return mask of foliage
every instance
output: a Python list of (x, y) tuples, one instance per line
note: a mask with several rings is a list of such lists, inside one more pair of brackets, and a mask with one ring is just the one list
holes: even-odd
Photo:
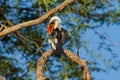
[[(114, 62), (117, 56), (112, 50), (113, 45), (108, 40), (106, 36), (98, 31), (96, 30), (102, 27), (104, 28), (104, 24), (105, 24), (109, 27), (111, 25), (115, 25), (113, 24), (119, 25), (120, 17), (120, 10), (119, 8), (116, 4), (120, 5), (118, 1), (102, 0), (77, 0), (76, 2), (71, 5), (70, 5), (62, 11), (55, 14), (58, 16), (63, 20), (64, 20), (62, 24), (63, 24), (64, 28), (69, 30), (72, 36), (72, 38), (67, 44), (66, 48), (71, 50), (77, 54), (81, 56), (81, 52), (79, 52), (79, 47), (80, 49), (81, 50), (86, 51), (88, 57), (84, 57), (89, 61), (89, 66), (93, 72), (94, 71), (98, 72), (101, 71), (106, 72), (103, 67), (98, 67), (99, 65), (104, 64), (105, 66), (109, 66), (109, 68), (116, 69), (118, 69), (119, 65), (112, 65)], [(49, 18), (41, 24), (22, 29), (14, 33), (7, 35), (0, 39), (0, 75), (6, 76), (5, 77), (9, 80), (24, 80), (29, 78), (35, 80), (30, 75), (34, 76), (36, 62), (43, 52), (49, 49), (50, 47), (47, 42), (47, 29), (46, 29)], [(19, 23), (35, 19), (41, 16), (46, 13), (53, 8), (57, 6), (65, 0), (58, 0), (60, 1), (55, 0), (49, 1), (51, 0), (0, 0), (0, 24), (3, 24), (9, 27)], [(50, 76), (52, 80), (53, 79), (74, 79), (78, 79), (82, 80), (82, 74), (81, 70), (76, 64), (71, 62), (67, 57), (63, 56), (59, 60), (53, 57), (51, 57), (47, 64), (45, 74), (51, 73), (47, 76)], [(97, 44), (99, 45), (94, 51), (91, 47), (88, 39), (84, 40), (85, 34), (87, 31), (92, 30), (97, 37), (98, 38), (98, 42)], [(101, 49), (105, 50), (107, 52), (111, 53), (112, 57), (108, 59), (106, 59), (102, 54), (104, 53), (100, 53), (96, 54), (96, 50), (100, 51)], [(101, 58), (101, 61), (96, 60)], [(58, 69), (55, 71), (54, 67)]]

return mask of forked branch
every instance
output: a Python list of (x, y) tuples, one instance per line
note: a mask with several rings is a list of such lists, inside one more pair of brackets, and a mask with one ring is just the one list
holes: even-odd
[[(87, 65), (87, 61), (82, 59), (73, 53), (69, 50), (64, 50), (64, 54), (65, 54), (73, 61), (71, 62), (76, 62), (83, 70), (84, 80), (92, 80), (91, 77), (90, 71)], [(37, 67), (36, 74), (37, 72), (36, 80), (49, 80), (49, 78), (45, 77), (44, 74), (44, 68), (47, 61), (50, 56), (53, 52), (53, 50), (51, 49), (49, 50), (43, 54), (41, 58), (40, 58), (37, 63)]]

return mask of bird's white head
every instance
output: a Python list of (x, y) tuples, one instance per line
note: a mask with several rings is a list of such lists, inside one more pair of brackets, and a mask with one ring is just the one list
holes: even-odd
[(48, 26), (48, 33), (51, 34), (52, 30), (58, 28), (60, 31), (62, 27), (61, 25), (62, 21), (59, 17), (55, 16), (53, 16), (50, 20)]
[(53, 23), (60, 24), (62, 23), (61, 19), (57, 16), (54, 16), (50, 19), (49, 24)]

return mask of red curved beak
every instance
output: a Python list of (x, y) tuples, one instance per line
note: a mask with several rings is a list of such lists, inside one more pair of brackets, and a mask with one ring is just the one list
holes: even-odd
[(48, 34), (51, 34), (54, 28), (54, 24), (49, 24), (48, 27)]

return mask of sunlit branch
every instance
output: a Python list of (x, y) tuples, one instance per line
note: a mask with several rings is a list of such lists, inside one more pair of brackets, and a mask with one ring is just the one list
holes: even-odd
[(44, 76), (44, 68), (47, 61), (50, 56), (53, 52), (53, 49), (51, 49), (49, 50), (42, 55), (42, 56), (37, 62), (36, 76), (36, 80), (47, 80), (48, 78)]
[(91, 76), (90, 71), (87, 65), (87, 61), (82, 59), (73, 53), (69, 50), (64, 50), (64, 53), (73, 61), (71, 62), (76, 62), (83, 70), (84, 75), (83, 73), (84, 76), (84, 80), (91, 80)]
[(77, 0), (65, 0), (65, 1), (55, 8), (50, 11), (44, 15), (37, 19), (25, 22), (18, 24), (14, 26), (9, 27), (5, 29), (1, 32), (0, 33), (0, 37), (3, 36), (7, 35), (8, 34), (16, 31), (22, 28), (28, 27), (31, 26), (42, 23), (42, 22), (48, 18), (50, 16), (58, 12), (59, 11), (63, 10), (63, 9), (73, 2)]
[[(82, 69), (83, 70), (84, 80), (91, 80), (91, 76), (90, 71), (87, 65), (87, 61), (82, 59), (73, 53), (69, 50), (64, 50), (64, 54), (65, 54), (73, 61), (71, 62), (76, 62)], [(48, 80), (49, 78), (44, 76), (44, 68), (47, 61), (50, 56), (53, 52), (53, 50), (51, 49), (49, 50), (42, 55), (42, 57), (38, 60), (37, 64), (36, 75), (37, 73), (36, 80)]]

